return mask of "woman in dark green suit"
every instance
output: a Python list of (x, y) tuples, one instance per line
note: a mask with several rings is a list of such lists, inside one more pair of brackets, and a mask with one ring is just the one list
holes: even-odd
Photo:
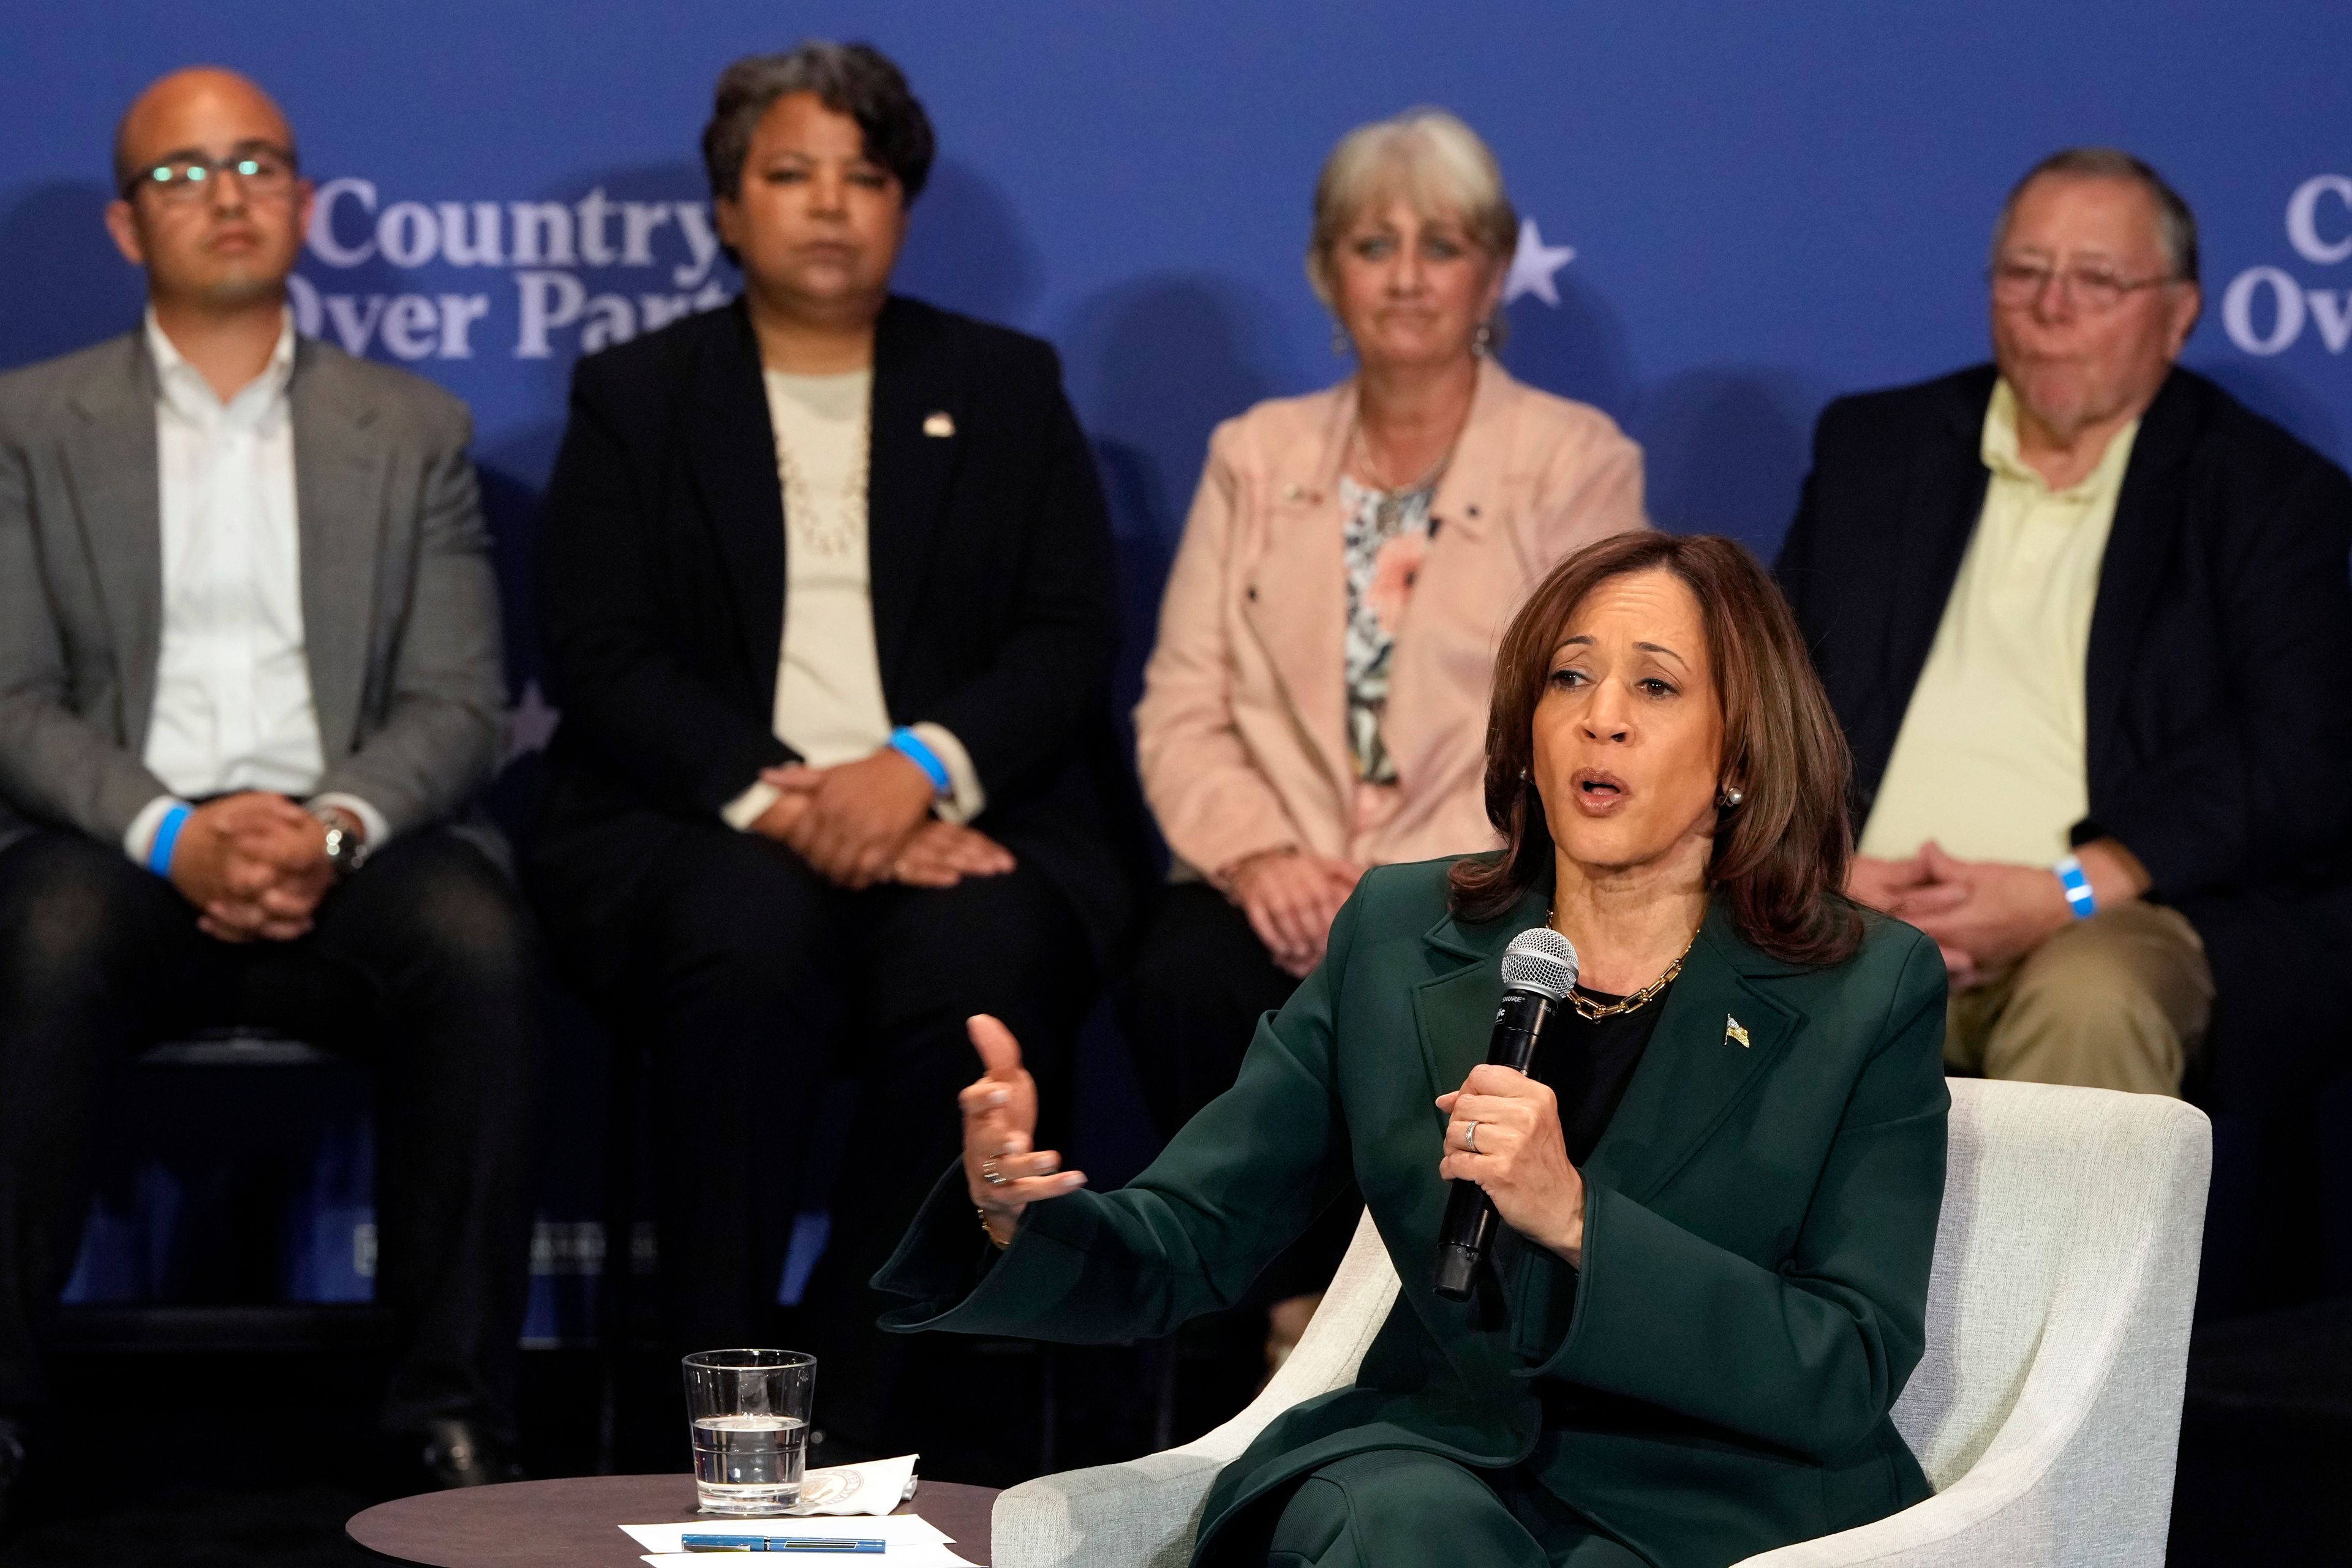
[[(1325, 962), (1259, 1032), (1234, 1088), (1202, 1111), (1129, 1187), (1099, 1194), (1031, 1142), (1035, 1097), (1011, 1036), (990, 1018), (971, 1026), (987, 1074), (963, 1093), (966, 1148), (876, 1284), (913, 1300), (888, 1325), (1081, 1342), (1159, 1334), (1233, 1300), (1353, 1175), (1403, 1285), (1352, 1386), (1288, 1410), (1216, 1481), (1194, 1559), (1204, 1565), (1714, 1565), (1884, 1517), (1929, 1492), (1887, 1415), (1922, 1352), (1923, 1312), (1943, 1181), (1948, 1098), (1939, 1066), (1947, 981), (1933, 942), (1846, 902), (1845, 748), (1784, 603), (1752, 559), (1731, 541), (1633, 533), (1600, 542), (1562, 563), (1516, 616), (1498, 654), (1486, 786), (1500, 854), (1373, 870), (1337, 919)], [(1526, 1076), (1484, 1063), (1507, 942), (1549, 919), (1582, 956), (1581, 982)], [(1505, 1223), (1471, 1298), (1450, 1301), (1431, 1282), (1451, 1180), (1477, 1182)]]

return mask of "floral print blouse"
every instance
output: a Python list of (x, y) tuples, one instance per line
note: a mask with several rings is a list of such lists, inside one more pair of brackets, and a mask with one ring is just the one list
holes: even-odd
[(1347, 598), (1345, 667), (1349, 743), (1358, 779), (1372, 784), (1395, 784), (1396, 766), (1382, 740), (1381, 722), (1389, 692), (1394, 642), (1428, 547), (1430, 510), (1435, 480), (1412, 490), (1376, 490), (1343, 475), (1339, 487), (1343, 515)]

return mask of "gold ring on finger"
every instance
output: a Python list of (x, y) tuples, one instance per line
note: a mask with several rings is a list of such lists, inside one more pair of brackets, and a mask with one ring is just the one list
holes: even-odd
[(980, 1173), (983, 1181), (992, 1185), (1005, 1185), (1012, 1180), (1000, 1172), (995, 1156), (990, 1156), (983, 1159), (980, 1166)]

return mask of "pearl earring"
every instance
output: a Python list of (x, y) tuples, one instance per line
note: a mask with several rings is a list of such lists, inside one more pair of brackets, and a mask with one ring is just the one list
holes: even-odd
[(1738, 806), (1744, 799), (1744, 792), (1736, 788), (1726, 788), (1719, 796), (1719, 805), (1727, 809)]
[(1342, 324), (1335, 320), (1331, 333), (1331, 352), (1335, 357), (1343, 359), (1349, 356), (1353, 347), (1352, 340)]
[(1493, 341), (1493, 329), (1489, 322), (1482, 321), (1476, 329), (1472, 345), (1474, 356), (1484, 357), (1490, 353)]

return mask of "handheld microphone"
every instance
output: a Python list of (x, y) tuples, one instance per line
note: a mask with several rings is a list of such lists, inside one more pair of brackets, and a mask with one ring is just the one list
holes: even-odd
[[(1501, 964), (1506, 991), (1495, 1016), (1486, 1062), (1526, 1073), (1554, 1011), (1574, 987), (1580, 963), (1572, 944), (1559, 932), (1545, 925), (1523, 932), (1507, 945)], [(1488, 1248), (1498, 1216), (1490, 1199), (1474, 1182), (1459, 1180), (1453, 1182), (1440, 1237), (1434, 1288), (1438, 1295), (1456, 1301), (1469, 1298), (1474, 1278)]]

